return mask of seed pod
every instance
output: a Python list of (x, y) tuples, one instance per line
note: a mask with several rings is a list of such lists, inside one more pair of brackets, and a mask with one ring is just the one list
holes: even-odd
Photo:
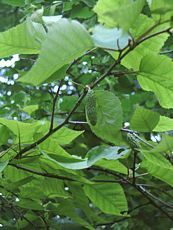
[(87, 94), (86, 109), (86, 115), (89, 121), (93, 126), (96, 125), (97, 121), (96, 105), (96, 98), (94, 90), (89, 90)]

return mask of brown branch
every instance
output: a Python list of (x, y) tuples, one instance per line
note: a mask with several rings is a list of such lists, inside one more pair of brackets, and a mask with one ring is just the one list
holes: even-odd
[(158, 26), (168, 22), (170, 22), (170, 20), (166, 20), (162, 22), (159, 21), (161, 20), (158, 21), (146, 31), (141, 35), (139, 36), (137, 40), (141, 40), (144, 36), (145, 37), (151, 32)]
[(171, 31), (171, 27), (168, 28), (160, 31), (159, 31), (149, 35), (142, 38), (138, 41), (137, 41), (135, 46), (137, 46), (149, 39), (164, 33), (169, 33), (170, 35)]
[(55, 174), (41, 172), (28, 168), (24, 167), (20, 165), (15, 165), (17, 164), (10, 163), (9, 165), (18, 169), (20, 169), (24, 171), (28, 172), (41, 176), (45, 177), (58, 179), (61, 180), (75, 181), (77, 180), (67, 177), (63, 176), (59, 176)]
[[(65, 180), (73, 182), (77, 182), (82, 183), (84, 183), (75, 179), (70, 178), (65, 176), (61, 176), (54, 174), (49, 173), (41, 172), (28, 168), (24, 167), (20, 165), (15, 165), (17, 164), (10, 163), (9, 165), (16, 168), (30, 173), (44, 177), (52, 178), (61, 180)], [(102, 179), (98, 180), (95, 179), (91, 181), (98, 183), (96, 182), (100, 183), (101, 182), (110, 183), (120, 183), (123, 181), (121, 180), (100, 180)]]

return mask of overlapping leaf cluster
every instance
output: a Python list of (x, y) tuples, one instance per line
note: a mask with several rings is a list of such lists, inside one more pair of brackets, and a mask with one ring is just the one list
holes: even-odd
[[(37, 1), (26, 1), (8, 0), (1, 3), (3, 9), (9, 8), (16, 19), (16, 23), (9, 23), (6, 30), (0, 33), (0, 55), (2, 66), (0, 73), (0, 79), (2, 86), (0, 93), (1, 100), (0, 123), (0, 173), (1, 177), (0, 186), (0, 224), (5, 229), (85, 229), (102, 229), (103, 225), (107, 229), (133, 229), (137, 228), (148, 229), (155, 228), (156, 220), (152, 221), (149, 217), (157, 218), (157, 229), (170, 229), (173, 221), (173, 205), (171, 201), (173, 181), (173, 160), (172, 156), (173, 146), (172, 132), (173, 128), (172, 112), (173, 104), (173, 91), (172, 32), (173, 3), (169, 0), (148, 1), (142, 0), (105, 0)], [(13, 64), (8, 64), (8, 60), (12, 60), (17, 57)]]

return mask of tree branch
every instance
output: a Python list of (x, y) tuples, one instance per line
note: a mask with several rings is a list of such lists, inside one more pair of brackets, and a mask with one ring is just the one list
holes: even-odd
[[(23, 167), (25, 166), (18, 165), (11, 163), (9, 165), (16, 168), (30, 173), (41, 176), (51, 178), (62, 180), (68, 180), (66, 181), (76, 182), (83, 183), (83, 182), (76, 180), (78, 179), (73, 179), (68, 177), (62, 176), (58, 176), (58, 175), (45, 172), (40, 172), (29, 168)], [(122, 180), (103, 180), (99, 179), (101, 180), (99, 180), (95, 179), (91, 181), (98, 183), (96, 182), (100, 183), (101, 182), (110, 183), (122, 183)]]
[(9, 165), (18, 169), (20, 169), (24, 171), (28, 172), (41, 176), (45, 177), (58, 179), (61, 180), (76, 181), (78, 180), (76, 180), (68, 177), (62, 176), (60, 176), (53, 174), (41, 172), (31, 169), (24, 167), (23, 166), (10, 163)]

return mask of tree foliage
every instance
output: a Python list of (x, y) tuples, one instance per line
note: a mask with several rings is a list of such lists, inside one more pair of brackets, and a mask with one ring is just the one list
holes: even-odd
[(173, 30), (172, 26), (173, 8), (173, 0), (67, 0), (63, 1), (27, 0), (0, 0), (0, 13), (2, 17), (0, 24), (0, 79), (1, 83), (0, 96), (0, 177), (0, 228), (5, 229), (112, 229), (171, 229), (173, 221), (172, 187), (173, 183), (173, 119), (173, 60)]

